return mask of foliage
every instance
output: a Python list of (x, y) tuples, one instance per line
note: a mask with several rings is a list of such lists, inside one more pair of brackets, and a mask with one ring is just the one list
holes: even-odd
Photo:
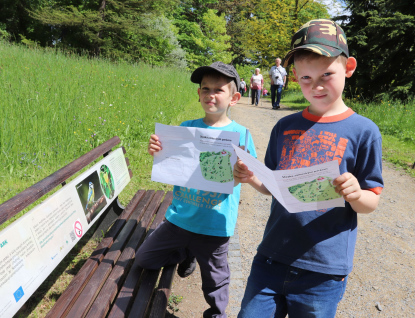
[(244, 9), (243, 15), (248, 18), (239, 22), (240, 28), (246, 30), (241, 36), (242, 45), (246, 48), (244, 52), (247, 59), (249, 59), (260, 65), (272, 66), (275, 54), (280, 55), (289, 47), (291, 39), (291, 30), (287, 33), (287, 29), (291, 29), (291, 23), (287, 18), (289, 15), (289, 7), (287, 3), (291, 0), (283, 0), (286, 2), (282, 4), (276, 1), (262, 0), (253, 0), (248, 7), (248, 4)]
[(176, 25), (179, 30), (178, 39), (181, 45), (187, 52), (186, 57), (189, 67), (192, 70), (199, 66), (208, 65), (215, 61), (221, 61), (225, 63), (230, 63), (232, 60), (232, 53), (228, 51), (230, 47), (229, 40), (230, 40), (230, 36), (226, 34), (226, 22), (224, 14), (218, 16), (216, 10), (208, 9), (203, 15), (199, 23), (186, 20), (176, 20)]
[[(53, 0), (1, 0), (0, 21), (0, 28), (8, 33), (7, 39), (12, 41), (19, 42), (21, 41), (21, 35), (35, 42), (46, 43), (47, 35), (50, 31), (51, 28), (42, 24), (30, 17), (28, 10), (35, 10), (43, 7), (47, 5), (52, 5), (56, 2)], [(49, 43), (45, 45), (51, 45)]]
[(183, 298), (183, 296), (176, 295), (173, 293), (172, 293), (169, 298), (168, 301), (168, 306), (173, 312), (177, 312), (179, 310), (178, 305), (182, 302)]
[(156, 65), (168, 65), (172, 67), (185, 68), (187, 67), (186, 56), (186, 52), (181, 47), (177, 38), (177, 29), (170, 20), (163, 16), (155, 17), (145, 15), (143, 21), (147, 29), (158, 31), (159, 35), (153, 38), (147, 39), (153, 42), (153, 47), (158, 48), (155, 52), (157, 54), (151, 54), (147, 57), (143, 57), (142, 60), (149, 64)]
[(415, 73), (415, 7), (412, 0), (347, 0), (348, 8), (351, 12), (350, 16), (339, 17), (339, 21), (345, 21), (344, 28), (347, 36), (351, 54), (357, 58), (358, 67), (354, 75), (350, 80), (350, 85), (346, 91), (348, 97), (352, 98), (359, 95), (367, 100), (378, 99), (384, 99), (385, 94), (391, 94), (391, 97), (405, 100), (415, 95), (415, 87), (414, 83)]
[(230, 63), (232, 59), (232, 53), (227, 51), (230, 47), (229, 43), (230, 36), (226, 34), (226, 26), (225, 13), (218, 16), (216, 14), (216, 10), (209, 9), (202, 17), (203, 29), (205, 36), (204, 44), (203, 46), (205, 49), (204, 54), (209, 56), (210, 62), (219, 61), (226, 63)]
[(0, 23), (0, 40), (9, 40), (11, 37), (9, 33), (8, 33), (6, 29), (6, 25), (4, 23)]
[(297, 83), (299, 82), (290, 81), (288, 84), (286, 89), (289, 91), (301, 91), (301, 88), (299, 84)]
[(244, 8), (251, 5), (249, 1), (243, 0), (219, 0), (215, 3), (211, 3), (209, 7), (217, 10), (219, 14), (225, 14), (226, 18), (226, 27), (227, 33), (230, 37), (230, 51), (232, 52), (233, 56), (232, 64), (251, 64), (247, 60), (245, 54), (245, 48), (242, 42), (242, 37), (247, 31), (247, 26), (245, 22), (247, 17), (244, 14)]
[(8, 5), (0, 14), (0, 37), (6, 38), (14, 42), (21, 42), (31, 47), (42, 46), (54, 47), (79, 54), (86, 54), (108, 58), (115, 60), (140, 61), (154, 65), (173, 65), (178, 67), (191, 69), (220, 60), (226, 63), (257, 66), (268, 69), (276, 56), (282, 56), (289, 48), (291, 36), (300, 25), (309, 19), (327, 16), (327, 9), (316, 0), (256, 0), (252, 1), (242, 0), (98, 0), (2, 0)]
[(345, 12), (346, 5), (345, 4), (342, 0), (317, 0), (317, 2), (319, 2), (329, 9), (329, 11), (331, 15), (330, 19), (334, 16), (338, 16)]
[(119, 59), (141, 61), (155, 65), (163, 65), (170, 62), (177, 66), (185, 67), (184, 54), (179, 45), (170, 20), (160, 14), (159, 3), (164, 1), (147, 2), (142, 0), (138, 1), (112, 0), (102, 1), (100, 6), (94, 1), (86, 2), (82, 5), (76, 6), (65, 0), (61, 0), (57, 5), (29, 11), (32, 18), (45, 25), (53, 26), (49, 41), (55, 46), (78, 52), (86, 51), (91, 55), (110, 57), (115, 60)]
[(255, 67), (250, 65), (235, 65), (235, 69), (236, 69), (241, 79), (243, 78), (248, 85), (249, 88), (249, 83), (250, 79), (254, 73)]
[(246, 58), (263, 67), (270, 68), (274, 63), (276, 57), (283, 57), (288, 50), (290, 46), (292, 36), (302, 24), (311, 19), (329, 17), (326, 8), (318, 2), (309, 0), (305, 0), (301, 1), (287, 0), (274, 1), (270, 0), (256, 0), (248, 2), (242, 12), (246, 19), (239, 22), (240, 27), (246, 31), (241, 36), (242, 45), (245, 47), (245, 54)]

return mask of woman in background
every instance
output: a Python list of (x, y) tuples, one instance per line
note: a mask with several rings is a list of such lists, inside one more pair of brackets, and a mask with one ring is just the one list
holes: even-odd
[(262, 88), (263, 86), (263, 77), (261, 73), (260, 75), (260, 70), (261, 69), (257, 68), (255, 70), (255, 74), (253, 74), (250, 80), (251, 96), (251, 105), (253, 105), (257, 106), (259, 102)]

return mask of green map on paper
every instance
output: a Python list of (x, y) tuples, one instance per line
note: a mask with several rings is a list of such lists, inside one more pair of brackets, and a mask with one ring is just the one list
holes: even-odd
[(335, 188), (332, 184), (332, 179), (328, 177), (318, 177), (317, 179), (292, 186), (288, 188), (289, 192), (297, 199), (302, 202), (308, 203), (309, 202), (313, 202), (330, 200), (339, 198), (341, 196), (335, 192)]
[(205, 179), (209, 181), (224, 183), (228, 182), (233, 181), (233, 171), (230, 160), (231, 156), (231, 152), (224, 150), (217, 152), (201, 152), (199, 158), (200, 165), (202, 174)]

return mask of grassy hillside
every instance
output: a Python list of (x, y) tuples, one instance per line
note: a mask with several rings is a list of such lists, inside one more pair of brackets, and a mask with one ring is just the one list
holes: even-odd
[[(0, 150), (1, 154), (0, 173), (1, 182), (0, 197), (2, 202), (60, 168), (113, 136), (118, 135), (126, 148), (132, 167), (134, 177), (126, 192), (129, 197), (133, 190), (148, 185), (152, 159), (145, 154), (148, 140), (156, 122), (175, 125), (185, 120), (202, 116), (202, 111), (196, 94), (197, 86), (190, 82), (190, 74), (176, 69), (157, 68), (139, 64), (120, 63), (116, 64), (101, 60), (72, 56), (56, 51), (33, 50), (0, 42)], [(161, 188), (163, 184), (153, 183), (151, 188)]]

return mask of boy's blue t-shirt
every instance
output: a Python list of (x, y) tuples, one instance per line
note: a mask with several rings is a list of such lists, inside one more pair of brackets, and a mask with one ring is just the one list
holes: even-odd
[[(311, 166), (333, 160), (339, 160), (340, 175), (348, 171), (357, 178), (362, 189), (371, 190), (379, 195), (383, 187), (382, 168), (381, 135), (377, 126), (370, 120), (355, 113), (350, 109), (340, 115), (328, 117), (318, 117), (310, 114), (307, 109), (302, 112), (287, 116), (280, 120), (272, 130), (268, 147), (265, 158), (265, 165), (272, 170), (284, 170)], [(290, 213), (273, 197), (271, 208), (271, 212), (262, 241), (258, 248), (258, 252), (279, 262), (307, 270), (336, 275), (348, 275), (352, 270), (357, 231), (357, 214), (346, 201), (345, 207), (337, 207), (329, 209), (296, 213)]]
[[(234, 187), (233, 194), (226, 194), (206, 191), (202, 191), (190, 188), (174, 186), (173, 195), (173, 200), (166, 213), (166, 219), (170, 222), (184, 229), (195, 233), (214, 236), (226, 237), (233, 236), (237, 218), (241, 185)], [(240, 138), (239, 142), (242, 147), (245, 143), (246, 128), (233, 121), (229, 125), (222, 127), (212, 127), (205, 124), (202, 119), (191, 120), (183, 122), (180, 126), (212, 129), (236, 132), (240, 132)], [(253, 141), (250, 134), (248, 149), (253, 157), (257, 157)]]

